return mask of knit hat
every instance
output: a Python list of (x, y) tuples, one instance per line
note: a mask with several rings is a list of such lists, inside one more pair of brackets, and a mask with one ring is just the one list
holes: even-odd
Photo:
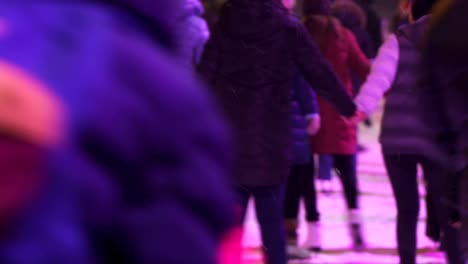
[(437, 0), (411, 0), (412, 4), (412, 10), (411, 10), (414, 20), (417, 20), (426, 15), (430, 14), (434, 5), (437, 3)]
[(304, 0), (303, 3), (303, 11), (304, 15), (308, 16), (309, 15), (331, 15), (331, 4), (330, 0)]

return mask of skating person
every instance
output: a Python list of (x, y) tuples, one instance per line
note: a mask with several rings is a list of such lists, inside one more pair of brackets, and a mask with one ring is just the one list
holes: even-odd
[[(46, 155), (50, 170), (40, 170), (45, 180), (43, 188), (34, 197), (34, 202), (9, 224), (1, 222), (0, 249), (0, 262), (7, 264), (47, 264), (58, 263), (81, 264), (121, 263), (125, 264), (176, 263), (216, 264), (225, 257), (219, 250), (228, 248), (232, 229), (235, 225), (235, 210), (234, 197), (228, 181), (230, 147), (227, 130), (205, 88), (192, 78), (192, 74), (181, 68), (174, 55), (178, 54), (171, 21), (180, 11), (177, 0), (135, 1), (131, 0), (45, 2), (31, 0), (18, 5), (0, 4), (0, 16), (9, 27), (1, 38), (0, 58), (32, 76), (51, 91), (63, 102), (66, 121), (64, 141)], [(4, 98), (1, 109), (6, 109), (6, 101), (22, 106), (16, 97)], [(38, 103), (32, 114), (40, 113), (46, 109)], [(44, 121), (45, 130), (55, 127)], [(1, 96), (5, 95), (2, 81)], [(15, 164), (23, 169), (23, 162)]]
[[(293, 153), (293, 162), (288, 180), (287, 179), (284, 209), (285, 225), (286, 229), (288, 246), (287, 251), (289, 257), (302, 259), (311, 257), (308, 250), (315, 251), (320, 251), (321, 249), (319, 216), (317, 204), (317, 197), (314, 178), (315, 173), (313, 160), (310, 151), (309, 136), (316, 134), (320, 127), (320, 119), (316, 97), (311, 88), (298, 76), (299, 79), (295, 82), (292, 107)], [(299, 210), (301, 198), (303, 198), (305, 204), (308, 232), (305, 243), (301, 245), (298, 244), (298, 222)], [(314, 124), (307, 132), (307, 123), (312, 121)], [(307, 90), (301, 87), (301, 86), (307, 87), (310, 92), (306, 94)]]
[[(451, 191), (443, 201), (452, 209), (448, 218), (459, 231), (459, 240), (462, 257), (461, 262), (452, 262), (468, 264), (468, 121), (468, 110), (467, 106), (468, 98), (468, 71), (468, 39), (466, 34), (460, 34), (462, 29), (468, 27), (468, 1), (441, 1), (440, 6), (436, 10), (434, 21), (428, 37), (428, 44), (425, 54), (425, 64), (431, 86), (431, 91), (439, 100), (427, 114), (431, 116), (432, 112), (440, 111), (444, 112), (446, 122), (445, 131), (445, 136), (441, 137), (441, 141), (447, 144), (447, 154), (450, 158), (448, 164), (451, 174), (449, 187)], [(457, 220), (461, 219), (461, 223)]]
[(416, 250), (417, 226), (420, 196), (418, 186), (417, 168), (418, 164), (422, 166), (431, 201), (436, 202), (433, 207), (444, 235), (443, 240), (447, 250), (450, 263), (459, 263), (454, 230), (449, 226), (444, 207), (441, 203), (444, 179), (446, 172), (444, 167), (446, 162), (441, 162), (445, 157), (443, 145), (439, 143), (444, 127), (442, 111), (434, 111), (432, 107), (440, 102), (440, 98), (435, 98), (429, 87), (423, 71), (422, 54), (431, 17), (430, 12), (435, 0), (413, 0), (408, 7), (411, 9), (412, 24), (400, 28), (396, 33), (391, 35), (381, 49), (378, 56), (374, 62), (371, 73), (356, 99), (361, 114), (359, 119), (362, 120), (376, 109), (381, 99), (386, 95), (386, 100), (380, 138), (386, 168), (389, 175), (397, 206), (397, 233), (398, 251), (401, 264), (416, 264)]
[[(362, 231), (362, 223), (358, 200), (358, 192), (356, 160), (357, 142), (357, 127), (342, 119), (338, 113), (319, 95), (319, 105), (322, 124), (319, 133), (312, 138), (312, 150), (318, 154), (328, 154), (333, 156), (333, 165), (343, 185), (348, 211), (348, 222), (354, 250), (360, 250), (365, 246)], [(369, 61), (361, 50), (353, 34), (341, 25), (337, 19), (331, 16), (331, 3), (326, 0), (305, 0), (303, 3), (304, 23), (309, 33), (318, 45), (322, 53), (328, 60), (346, 88), (348, 93), (351, 97), (353, 93), (351, 72), (355, 73), (360, 79), (365, 80), (370, 68)]]
[[(287, 237), (287, 253), (289, 258), (294, 259), (306, 259), (310, 257), (309, 249), (321, 249), (318, 226), (319, 215), (317, 207), (317, 196), (315, 188), (314, 173), (315, 175), (314, 165), (309, 146), (309, 136), (317, 133), (320, 127), (320, 116), (318, 110), (318, 104), (315, 92), (312, 89), (298, 72), (296, 71), (293, 82), (292, 110), (293, 156), (292, 165), (289, 177), (287, 181), (284, 208), (285, 225)], [(304, 245), (299, 245), (298, 236), (298, 217), (301, 198), (303, 198), (306, 206), (308, 226), (308, 236)], [(293, 9), (295, 6), (295, 1), (287, 0), (282, 0), (283, 4), (288, 10), (295, 21), (299, 22), (299, 18), (293, 15)], [(307, 130), (307, 124), (311, 122), (310, 131)]]
[(285, 231), (283, 223), (284, 191), (290, 167), (289, 161), (292, 152), (291, 139), (291, 100), (293, 75), (297, 70), (316, 92), (331, 102), (342, 115), (348, 116), (354, 112), (354, 106), (330, 66), (322, 57), (303, 26), (292, 19), (280, 0), (232, 0), (226, 2), (221, 11), (219, 22), (212, 31), (212, 35), (206, 46), (199, 68), (201, 74), (210, 85), (233, 128), (236, 147), (236, 161), (234, 169), (234, 182), (244, 217), (249, 198), (254, 197), (256, 204), (256, 210), (261, 232), (263, 244), (269, 264), (283, 264), (287, 263)]

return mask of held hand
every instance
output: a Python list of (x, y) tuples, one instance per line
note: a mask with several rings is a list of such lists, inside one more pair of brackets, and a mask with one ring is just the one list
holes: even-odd
[(317, 134), (320, 129), (321, 123), (321, 119), (319, 115), (312, 117), (309, 121), (307, 128), (307, 133), (311, 136), (313, 136)]
[(348, 123), (349, 122), (356, 125), (364, 121), (368, 118), (367, 114), (361, 111), (357, 111), (355, 114), (355, 115), (348, 119)]

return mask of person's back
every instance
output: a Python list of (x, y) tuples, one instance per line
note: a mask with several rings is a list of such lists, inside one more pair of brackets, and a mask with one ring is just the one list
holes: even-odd
[[(9, 62), (20, 67), (41, 80), (65, 102), (69, 126), (66, 143), (51, 157), (51, 175), (56, 175), (50, 186), (35, 206), (26, 212), (24, 218), (16, 222), (14, 230), (7, 239), (1, 239), (1, 263), (13, 264), (44, 263), (187, 263), (217, 263), (219, 243), (234, 222), (234, 207), (225, 175), (229, 162), (227, 132), (212, 103), (191, 75), (179, 68), (170, 52), (176, 53), (165, 16), (174, 14), (172, 7), (177, 2), (155, 1), (149, 3), (126, 1), (94, 3), (35, 3), (31, 1), (28, 5), (0, 7), (1, 14), (11, 26), (10, 36), (2, 40), (1, 55)], [(152, 15), (150, 5), (158, 5), (162, 13)], [(184, 247), (186, 254), (173, 251)]]
[[(220, 20), (213, 31), (211, 40), (207, 44), (199, 69), (205, 79), (213, 88), (236, 132), (236, 139), (243, 143), (238, 146), (238, 157), (243, 157), (237, 167), (250, 169), (236, 175), (238, 183), (253, 185), (272, 185), (283, 183), (287, 174), (287, 166), (282, 164), (290, 159), (288, 138), (290, 134), (289, 128), (291, 84), (293, 76), (293, 71), (296, 67), (309, 83), (314, 83), (318, 93), (333, 101), (337, 108), (349, 112), (354, 111), (347, 101), (346, 95), (342, 93), (331, 96), (339, 85), (335, 79), (322, 76), (334, 76), (330, 69), (311, 42), (302, 26), (290, 19), (286, 11), (278, 0), (249, 1), (243, 0), (228, 1), (222, 10)], [(264, 160), (263, 155), (270, 157)], [(321, 77), (316, 73), (324, 73)], [(277, 146), (272, 150), (271, 145)]]
[(423, 78), (422, 71), (421, 58), (424, 47), (424, 42), (426, 33), (429, 27), (430, 20), (430, 16), (420, 18), (417, 22), (402, 27), (395, 33), (399, 46), (399, 58), (396, 76), (392, 87), (388, 92), (386, 96), (385, 113), (382, 122), (382, 131), (380, 137), (380, 141), (385, 147), (387, 152), (397, 153), (418, 154), (427, 156), (437, 161), (443, 159), (443, 151), (444, 146), (441, 143), (440, 132), (443, 128), (442, 118), (440, 112), (431, 114), (430, 117), (425, 114), (431, 109), (431, 105), (438, 102), (438, 98), (434, 98), (432, 94), (428, 92), (427, 81)]
[(230, 0), (223, 6), (218, 24), (214, 27), (211, 38), (207, 44), (198, 70), (206, 82), (210, 85), (233, 128), (236, 149), (235, 154), (234, 181), (243, 215), (245, 214), (249, 198), (254, 196), (264, 244), (267, 251), (269, 264), (277, 263), (286, 264), (284, 229), (282, 218), (284, 185), (289, 172), (292, 151), (291, 132), (291, 106), (292, 82), (296, 69), (317, 92), (330, 101), (345, 117), (355, 110), (348, 96), (329, 66), (321, 56), (302, 25), (292, 20), (280, 0)]

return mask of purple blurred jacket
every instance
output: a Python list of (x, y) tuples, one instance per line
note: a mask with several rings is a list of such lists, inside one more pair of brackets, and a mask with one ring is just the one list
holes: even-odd
[(16, 6), (0, 5), (0, 16), (5, 18), (11, 29), (7, 37), (1, 40), (0, 56), (36, 76), (58, 95), (68, 108), (68, 138), (63, 146), (49, 153), (47, 184), (36, 204), (24, 212), (23, 217), (16, 222), (9, 237), (0, 237), (0, 262), (8, 264), (173, 263), (216, 263), (218, 244), (235, 223), (233, 198), (227, 176), (230, 166), (228, 132), (206, 91), (189, 72), (181, 69), (176, 62), (171, 17), (177, 10), (176, 1), (99, 1), (52, 3), (31, 0)]

